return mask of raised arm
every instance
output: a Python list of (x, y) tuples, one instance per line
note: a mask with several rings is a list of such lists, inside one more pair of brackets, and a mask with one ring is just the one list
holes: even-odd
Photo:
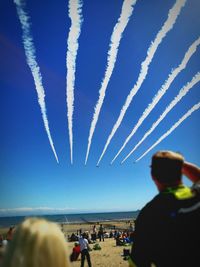
[(195, 183), (199, 181), (200, 181), (200, 168), (197, 166), (189, 162), (184, 162), (183, 165), (182, 170), (182, 174), (189, 178), (193, 183)]

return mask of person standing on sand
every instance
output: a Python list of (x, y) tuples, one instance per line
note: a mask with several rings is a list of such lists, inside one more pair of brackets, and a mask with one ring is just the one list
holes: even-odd
[(90, 249), (88, 241), (86, 237), (87, 237), (86, 233), (83, 233), (81, 237), (80, 236), (79, 240), (81, 255), (81, 267), (84, 267), (85, 257), (87, 258), (88, 266), (88, 267), (92, 267), (89, 251)]
[[(142, 209), (136, 221), (134, 237), (134, 244), (129, 259), (130, 266), (149, 267), (153, 265), (157, 267), (194, 267), (199, 266), (199, 254), (200, 234), (199, 230), (200, 220), (200, 171), (199, 167), (184, 161), (183, 155), (170, 151), (159, 151), (152, 157), (151, 172), (152, 178), (158, 189), (159, 194)], [(188, 179), (195, 184), (190, 188), (182, 184), (182, 174), (188, 177)]]
[(0, 247), (2, 245), (3, 237), (4, 236), (0, 235)]
[(14, 226), (11, 226), (8, 231), (7, 234), (6, 239), (8, 240), (6, 241), (11, 241), (12, 240), (15, 228)]
[(96, 225), (97, 224), (93, 225), (93, 234), (96, 234), (97, 230)]
[(96, 241), (97, 235), (97, 230), (96, 225), (97, 224), (93, 225), (92, 234), (91, 235), (91, 239), (94, 241)]
[(100, 224), (98, 235), (99, 235), (99, 241), (103, 240), (104, 242), (104, 228), (102, 224)]

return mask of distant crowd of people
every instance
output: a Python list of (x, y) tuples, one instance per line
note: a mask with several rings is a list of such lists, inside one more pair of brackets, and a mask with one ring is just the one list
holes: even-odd
[[(61, 228), (57, 224), (38, 218), (28, 218), (21, 224), (15, 228), (11, 227), (7, 233), (6, 237), (0, 236), (0, 267), (67, 267), (81, 255), (81, 267), (83, 267), (86, 259), (89, 267), (92, 267), (90, 255), (91, 250), (90, 245), (95, 243), (98, 238), (101, 243), (106, 237), (115, 238), (117, 246), (128, 244), (133, 244), (128, 257), (130, 267), (195, 267), (199, 266), (199, 252), (200, 236), (199, 232), (200, 218), (200, 169), (195, 165), (185, 161), (181, 154), (170, 151), (158, 151), (152, 158), (151, 167), (151, 176), (159, 192), (140, 212), (137, 218), (134, 226), (130, 223), (129, 228), (123, 232), (116, 229), (107, 232), (102, 224), (98, 227), (94, 225), (91, 233), (80, 230), (68, 237), (68, 241), (75, 241), (71, 255), (68, 250), (65, 237)], [(192, 188), (183, 184), (182, 175), (184, 175), (193, 183)]]
[[(31, 263), (34, 257), (34, 265), (29, 265), (32, 267), (40, 267), (40, 263), (47, 257), (50, 257), (51, 249), (58, 242), (60, 249), (59, 261), (63, 262), (64, 257), (61, 254), (66, 254), (65, 258), (69, 258), (64, 265), (59, 266), (70, 266), (70, 262), (77, 261), (81, 256), (81, 267), (83, 267), (86, 259), (87, 261), (88, 267), (92, 267), (90, 255), (91, 248), (89, 244), (95, 244), (93, 249), (101, 249), (99, 242), (103, 241), (107, 238), (114, 238), (116, 241), (116, 246), (127, 244), (132, 242), (131, 236), (134, 229), (131, 222), (127, 230), (120, 231), (113, 227), (115, 230), (111, 229), (107, 232), (105, 227), (101, 223), (97, 228), (97, 224), (93, 225), (92, 230), (83, 232), (82, 229), (77, 230), (77, 234), (73, 233), (66, 238), (64, 234), (64, 226), (62, 223), (60, 228), (55, 224), (39, 218), (28, 218), (18, 228), (10, 227), (6, 235), (6, 239), (0, 236), (0, 266), (7, 267), (5, 266), (12, 267), (14, 263), (16, 267), (29, 266), (26, 264)], [(74, 242), (74, 246), (71, 252), (67, 251), (67, 246), (66, 241), (70, 242)], [(30, 254), (37, 249), (38, 256), (30, 255)], [(47, 265), (51, 267), (55, 264), (55, 259), (51, 261), (52, 265)], [(45, 243), (48, 247), (49, 251), (45, 251)], [(41, 255), (43, 250), (47, 255)], [(2, 259), (4, 254), (4, 262), (1, 264)], [(20, 262), (25, 262), (20, 266)], [(30, 246), (28, 242), (32, 242)], [(8, 251), (5, 250), (8, 246)], [(42, 264), (41, 267), (45, 267)]]
[[(116, 230), (110, 229), (109, 228), (107, 232), (105, 228), (102, 223), (97, 230), (97, 228), (96, 224), (92, 226), (92, 231), (87, 231), (83, 233), (86, 235), (89, 244), (92, 244), (96, 242), (97, 241), (101, 242), (102, 240), (104, 243), (105, 238), (113, 238), (117, 240), (121, 240), (121, 241), (129, 243), (133, 242), (133, 238), (134, 228), (132, 224), (133, 223), (130, 223), (128, 229), (119, 230), (115, 229)], [(77, 230), (77, 233), (73, 233), (70, 235), (68, 235), (68, 241), (72, 242), (80, 240), (79, 239), (79, 238), (82, 234), (82, 229), (78, 229), (80, 230)], [(119, 245), (119, 242), (116, 242), (117, 245)]]

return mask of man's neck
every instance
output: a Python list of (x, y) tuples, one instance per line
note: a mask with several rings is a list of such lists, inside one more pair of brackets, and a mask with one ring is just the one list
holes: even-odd
[(168, 188), (175, 188), (181, 185), (182, 185), (182, 181), (181, 180), (176, 182), (177, 183), (171, 184), (164, 184), (155, 179), (154, 180), (154, 181), (157, 187), (159, 192), (161, 192), (167, 189)]

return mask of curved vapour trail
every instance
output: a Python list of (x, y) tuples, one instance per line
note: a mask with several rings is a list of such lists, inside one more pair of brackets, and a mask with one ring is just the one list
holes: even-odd
[(165, 117), (178, 103), (190, 90), (196, 83), (200, 82), (200, 72), (198, 72), (192, 79), (191, 81), (187, 83), (187, 85), (182, 88), (179, 93), (171, 102), (166, 108), (164, 112), (160, 115), (159, 119), (153, 123), (150, 129), (145, 133), (143, 137), (135, 146), (131, 151), (123, 160), (121, 163), (122, 163), (130, 157), (130, 156), (143, 142), (155, 129)]
[(110, 48), (108, 52), (107, 63), (107, 65), (104, 78), (101, 84), (101, 87), (99, 91), (99, 96), (98, 100), (94, 109), (93, 119), (91, 123), (89, 135), (88, 139), (88, 143), (85, 161), (85, 165), (87, 162), (88, 158), (92, 139), (98, 119), (105, 96), (106, 90), (116, 62), (119, 45), (124, 31), (132, 14), (133, 10), (133, 6), (135, 5), (137, 0), (124, 0), (124, 1), (119, 19), (114, 28), (113, 32), (111, 36)]
[(132, 137), (136, 132), (146, 118), (155, 107), (169, 88), (172, 83), (177, 76), (186, 66), (188, 62), (191, 57), (195, 52), (197, 48), (197, 47), (200, 43), (200, 38), (198, 38), (189, 48), (186, 53), (180, 65), (172, 71), (168, 78), (154, 97), (152, 101), (145, 110), (142, 115), (139, 119), (137, 123), (129, 135), (126, 139), (122, 146), (115, 156), (111, 162), (111, 164), (112, 164), (121, 152)]
[(169, 10), (168, 17), (161, 29), (157, 34), (155, 39), (152, 43), (147, 52), (147, 56), (143, 62), (142, 61), (140, 73), (138, 79), (136, 83), (130, 92), (120, 112), (120, 114), (107, 140), (102, 153), (97, 163), (97, 167), (98, 166), (110, 143), (115, 133), (119, 127), (129, 106), (131, 103), (133, 98), (140, 88), (147, 75), (149, 66), (151, 62), (158, 47), (166, 35), (173, 27), (176, 21), (176, 20), (180, 13), (186, 2), (186, 0), (177, 0), (173, 7)]
[(31, 33), (30, 27), (29, 18), (27, 14), (24, 9), (25, 5), (23, 1), (21, 0), (14, 0), (15, 5), (16, 3), (17, 12), (21, 25), (23, 32), (22, 36), (25, 52), (27, 63), (32, 73), (38, 97), (38, 102), (40, 106), (43, 120), (45, 129), (52, 149), (57, 162), (58, 162), (58, 158), (55, 150), (52, 138), (50, 132), (48, 120), (46, 112), (45, 97), (45, 93), (44, 88), (42, 82), (42, 78), (39, 67), (36, 60), (35, 49), (32, 38)]
[(151, 147), (138, 158), (135, 162), (138, 162), (140, 160), (148, 153), (157, 145), (169, 135), (184, 121), (190, 116), (192, 115), (192, 113), (200, 108), (200, 102), (199, 102), (196, 104), (181, 117), (171, 128), (156, 141)]
[(66, 58), (67, 73), (66, 82), (67, 86), (66, 91), (66, 97), (67, 105), (68, 113), (67, 111), (68, 121), (69, 138), (70, 148), (70, 153), (71, 165), (73, 162), (73, 122), (74, 100), (74, 90), (75, 76), (76, 58), (79, 44), (78, 43), (78, 39), (80, 35), (81, 30), (82, 18), (81, 14), (82, 8), (82, 1), (78, 0), (69, 0), (69, 6), (68, 4), (69, 12), (69, 16), (71, 20), (71, 25), (68, 37), (68, 42), (67, 40), (68, 48)]

